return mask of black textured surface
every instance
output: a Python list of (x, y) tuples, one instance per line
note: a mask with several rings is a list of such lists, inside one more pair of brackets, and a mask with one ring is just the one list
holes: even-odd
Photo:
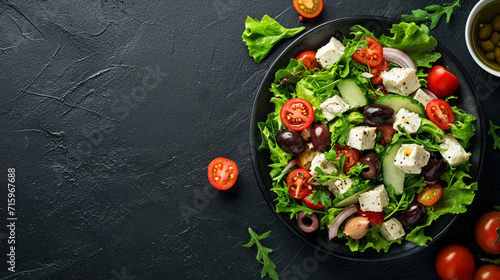
[[(325, 1), (324, 10), (318, 18), (301, 23), (290, 1), (123, 1), (0, 1), (0, 121), (1, 141), (0, 180), (7, 184), (7, 168), (16, 167), (16, 273), (7, 272), (7, 189), (0, 188), (1, 279), (236, 279), (260, 279), (261, 265), (255, 260), (256, 250), (241, 247), (250, 239), (246, 228), (251, 227), (258, 233), (273, 230), (263, 244), (274, 249), (271, 256), (282, 279), (437, 279), (434, 269), (434, 258), (440, 248), (452, 243), (464, 244), (475, 254), (482, 254), (473, 237), (473, 224), (480, 214), (500, 204), (496, 173), (500, 163), (497, 151), (492, 150), (492, 138), (488, 137), (484, 171), (475, 202), (467, 213), (460, 216), (444, 236), (419, 253), (399, 260), (372, 263), (352, 261), (325, 256), (299, 239), (283, 225), (267, 205), (258, 187), (251, 165), (248, 138), (252, 105), (259, 85), (271, 64), (294, 39), (287, 39), (277, 45), (261, 64), (254, 63), (241, 39), (246, 15), (259, 19), (266, 13), (286, 27), (306, 26), (307, 30), (331, 19), (355, 15), (374, 15), (400, 19), (400, 15), (441, 1)], [(484, 118), (500, 124), (500, 81), (478, 67), (467, 52), (463, 31), (467, 17), (476, 1), (462, 1), (462, 8), (455, 11), (449, 24), (442, 23), (431, 33), (458, 58), (470, 76), (480, 98)], [(239, 165), (240, 173), (237, 184), (229, 192), (217, 192), (206, 180), (206, 165), (217, 156), (229, 157)]]

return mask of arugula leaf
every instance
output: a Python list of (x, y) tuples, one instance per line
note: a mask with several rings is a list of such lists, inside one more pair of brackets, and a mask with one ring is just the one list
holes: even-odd
[(331, 193), (327, 190), (315, 190), (317, 191), (313, 191), (308, 197), (308, 199), (312, 200), (315, 205), (317, 205), (320, 201), (325, 208), (329, 208), (332, 204)]
[(343, 115), (339, 115), (335, 121), (336, 122), (331, 122), (329, 126), (331, 134), (331, 137), (332, 143), (337, 143), (337, 142), (342, 145), (346, 145), (347, 143), (348, 137), (348, 133), (354, 126), (353, 124), (349, 123)]
[(263, 246), (260, 242), (260, 240), (267, 238), (271, 232), (271, 230), (259, 236), (251, 228), (247, 228), (251, 236), (250, 242), (241, 246), (249, 248), (255, 244), (258, 250), (256, 258), (262, 265), (263, 263), (263, 268), (261, 274), (261, 278), (263, 278), (267, 275), (272, 279), (278, 280), (279, 278), (277, 273), (275, 270), (276, 266), (269, 257), (269, 253), (273, 252), (273, 249), (268, 248)]
[(436, 5), (432, 5), (425, 7), (426, 11), (419, 9), (413, 10), (411, 15), (402, 15), (402, 18), (407, 22), (412, 22), (419, 23), (431, 21), (430, 30), (434, 29), (438, 24), (442, 16), (446, 15), (446, 23), (449, 23), (450, 19), (455, 7), (461, 7), (460, 0), (456, 0), (452, 3), (446, 3), (442, 6)]
[(496, 133), (495, 131), (498, 129), (500, 129), (500, 126), (497, 126), (493, 124), (491, 120), (489, 120), (490, 127), (488, 131), (488, 134), (492, 136), (494, 141), (493, 149), (500, 149), (500, 138)]
[(284, 38), (288, 38), (294, 36), (303, 31), (306, 27), (302, 27), (290, 29), (285, 28), (273, 19), (267, 15), (264, 15), (261, 21), (252, 18), (248, 16), (245, 22), (245, 30), (242, 35), (242, 39), (248, 47), (250, 56), (254, 58), (255, 62), (260, 63), (264, 59), (275, 44)]

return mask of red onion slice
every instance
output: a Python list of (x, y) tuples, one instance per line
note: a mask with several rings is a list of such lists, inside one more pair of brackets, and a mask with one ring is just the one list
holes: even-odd
[(433, 99), (438, 99), (438, 98), (433, 92), (426, 88), (421, 88), (427, 95)]
[(358, 206), (356, 205), (350, 205), (350, 206), (346, 208), (335, 217), (334, 222), (330, 225), (329, 232), (329, 240), (330, 240), (337, 236), (338, 229), (341, 224), (345, 220), (350, 216), (358, 211)]
[(282, 173), (282, 174), (286, 172), (291, 168), (297, 164), (297, 160), (296, 159), (292, 159), (283, 170), (281, 173)]
[(415, 70), (417, 70), (416, 64), (414, 62), (407, 54), (400, 50), (392, 48), (383, 48), (383, 57), (388, 61), (395, 63), (401, 67), (406, 68), (411, 68)]

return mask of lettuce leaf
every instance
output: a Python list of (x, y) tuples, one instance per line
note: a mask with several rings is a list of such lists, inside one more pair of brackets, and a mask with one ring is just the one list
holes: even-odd
[(252, 18), (248, 16), (245, 22), (245, 30), (242, 35), (242, 39), (248, 47), (250, 56), (254, 58), (255, 62), (260, 63), (264, 59), (275, 44), (284, 38), (292, 37), (303, 31), (306, 27), (302, 27), (290, 29), (285, 28), (273, 19), (267, 15), (264, 15), (261, 21)]
[(470, 139), (475, 135), (475, 128), (474, 123), (476, 119), (473, 115), (467, 113), (463, 110), (454, 106), (452, 108), (455, 118), (454, 124), (451, 124), (451, 131), (453, 136), (458, 140), (461, 145), (465, 148), (469, 147), (470, 143)]

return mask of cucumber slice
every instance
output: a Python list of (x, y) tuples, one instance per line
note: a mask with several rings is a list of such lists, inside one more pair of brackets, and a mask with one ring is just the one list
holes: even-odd
[(394, 160), (400, 147), (402, 146), (402, 143), (397, 143), (392, 145), (387, 148), (382, 160), (382, 164), (383, 180), (385, 186), (391, 186), (395, 190), (395, 194), (399, 195), (403, 193), (405, 176), (405, 173), (394, 164)]
[(390, 94), (378, 98), (374, 100), (374, 103), (388, 106), (394, 109), (396, 114), (401, 108), (404, 108), (411, 112), (413, 112), (426, 117), (426, 112), (424, 106), (418, 101), (408, 96), (404, 96), (395, 94)]
[(358, 201), (358, 195), (374, 187), (373, 183), (369, 182), (359, 185), (355, 186), (351, 189), (335, 198), (332, 203), (334, 207), (339, 208), (346, 207), (352, 204), (356, 204)]
[(361, 89), (356, 83), (356, 82), (350, 79), (345, 79), (340, 81), (336, 84), (338, 89), (342, 96), (342, 99), (352, 108), (356, 108), (368, 105), (369, 102), (368, 99)]

